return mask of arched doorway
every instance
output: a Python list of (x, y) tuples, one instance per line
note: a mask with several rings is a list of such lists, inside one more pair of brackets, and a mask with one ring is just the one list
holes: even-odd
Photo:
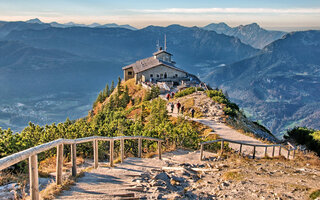
[(167, 78), (167, 73), (165, 71), (164, 78)]

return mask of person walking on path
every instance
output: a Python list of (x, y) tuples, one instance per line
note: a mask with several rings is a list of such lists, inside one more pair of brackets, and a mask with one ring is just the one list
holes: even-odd
[(169, 102), (170, 96), (169, 92), (166, 96), (166, 98)]
[(177, 111), (178, 109), (177, 113), (179, 114), (180, 109), (181, 105), (179, 101), (177, 104)]
[(185, 113), (184, 112), (184, 106), (182, 104), (181, 109), (181, 114)]
[(174, 104), (172, 102), (170, 106), (171, 106), (171, 113), (173, 113), (174, 108)]
[(195, 111), (192, 107), (191, 112), (192, 118), (194, 118), (194, 115)]
[(172, 99), (173, 98), (174, 98), (175, 93), (173, 91), (171, 94)]

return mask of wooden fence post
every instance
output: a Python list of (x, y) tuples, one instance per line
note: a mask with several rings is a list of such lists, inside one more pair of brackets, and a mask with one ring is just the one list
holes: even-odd
[(57, 185), (61, 185), (62, 183), (62, 177), (63, 161), (63, 148), (64, 148), (63, 144), (59, 144), (61, 145), (57, 145), (57, 153), (56, 170), (56, 183)]
[(72, 176), (75, 177), (77, 173), (76, 158), (76, 144), (71, 144), (71, 153), (72, 169)]
[(290, 149), (286, 150), (288, 151), (287, 159), (290, 159)]
[(253, 153), (253, 159), (255, 159), (256, 147), (254, 144)]
[(98, 140), (93, 140), (93, 144), (94, 158), (94, 168), (97, 168), (98, 166)]
[(293, 153), (293, 160), (295, 157), (296, 150), (294, 148)]
[(162, 159), (161, 152), (161, 141), (158, 141), (158, 154), (160, 161)]
[(120, 143), (121, 155), (121, 163), (123, 163), (124, 159), (124, 139), (120, 139)]
[(272, 157), (274, 157), (275, 151), (275, 146), (273, 146), (272, 155)]
[(142, 138), (138, 138), (138, 157), (141, 158), (142, 154)]
[(240, 150), (239, 152), (241, 155), (242, 151), (242, 142), (240, 145)]
[(203, 159), (203, 144), (201, 144), (200, 149), (200, 161), (204, 160)]
[(113, 160), (114, 158), (114, 140), (112, 140), (114, 139), (110, 140), (110, 148), (109, 152), (110, 156), (109, 160), (110, 164), (110, 167), (114, 166)]
[(279, 146), (279, 156), (281, 156), (281, 146)]
[(224, 149), (224, 140), (222, 140), (221, 143), (221, 155), (223, 153)]
[(39, 200), (39, 193), (38, 176), (38, 164), (37, 155), (34, 155), (29, 157), (29, 171), (30, 187), (30, 191), (31, 199), (34, 200)]
[(265, 148), (265, 157), (267, 157), (267, 145)]

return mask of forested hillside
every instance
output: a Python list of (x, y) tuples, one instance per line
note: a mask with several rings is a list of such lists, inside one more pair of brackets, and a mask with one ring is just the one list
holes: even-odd
[[(102, 99), (99, 96), (92, 110), (87, 117), (72, 121), (68, 119), (63, 123), (53, 124), (42, 126), (31, 123), (19, 133), (15, 133), (8, 129), (0, 129), (0, 158), (23, 150), (41, 144), (61, 138), (71, 139), (92, 136), (123, 136), (140, 135), (165, 139), (165, 144), (169, 149), (173, 147), (181, 147), (194, 149), (198, 148), (199, 143), (205, 127), (188, 121), (182, 118), (170, 118), (167, 112), (166, 101), (156, 97), (160, 94), (155, 90), (147, 91), (137, 84), (136, 86), (132, 80), (121, 85), (119, 81), (115, 88), (108, 86), (100, 93), (104, 95)], [(77, 146), (78, 152), (83, 152), (83, 156), (92, 156), (92, 144), (82, 144)], [(39, 155), (40, 161), (55, 154), (55, 149), (54, 149)], [(156, 149), (156, 144), (151, 142), (147, 144), (146, 149), (152, 151)], [(98, 147), (103, 150), (108, 148), (106, 145), (101, 143)], [(131, 146), (136, 145), (131, 141), (126, 141), (126, 145)], [(21, 163), (17, 166), (24, 168), (26, 163)], [(70, 149), (67, 146), (66, 152), (69, 156)], [(131, 103), (134, 98), (134, 104)], [(107, 151), (98, 151), (102, 153)], [(108, 156), (105, 154), (101, 157)], [(131, 148), (136, 150), (138, 148)]]

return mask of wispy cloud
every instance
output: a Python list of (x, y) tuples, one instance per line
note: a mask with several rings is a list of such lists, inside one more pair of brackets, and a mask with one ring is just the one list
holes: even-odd
[(258, 13), (265, 14), (320, 14), (320, 8), (297, 8), (283, 9), (261, 8), (169, 8), (165, 9), (131, 9), (130, 11), (134, 12), (143, 13), (166, 13), (171, 14), (169, 13), (176, 14), (205, 14), (214, 13), (243, 14), (250, 14), (250, 13), (254, 14)]

